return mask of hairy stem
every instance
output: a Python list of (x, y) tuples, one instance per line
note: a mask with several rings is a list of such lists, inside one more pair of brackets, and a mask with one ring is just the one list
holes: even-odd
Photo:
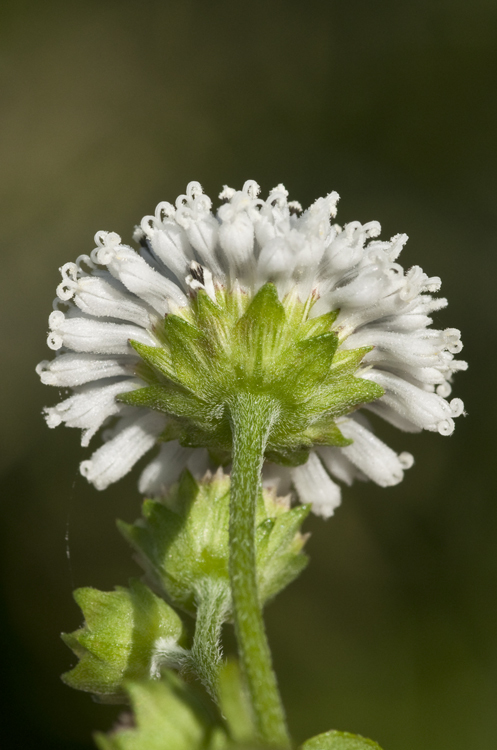
[(230, 404), (233, 439), (233, 464), (231, 480), (230, 519), (230, 574), (235, 624), (241, 662), (251, 701), (255, 724), (261, 740), (266, 743), (283, 748), (289, 747), (290, 743), (283, 709), (272, 664), (259, 601), (257, 586), (255, 546), (255, 517), (257, 497), (260, 490), (260, 476), (264, 452), (277, 407), (274, 401), (266, 396), (241, 393)]
[(197, 597), (197, 613), (194, 640), (190, 656), (191, 666), (215, 701), (217, 698), (217, 687), (219, 671), (222, 660), (222, 653), (220, 645), (221, 628), (226, 619), (230, 601), (230, 592), (226, 585), (219, 581), (207, 578), (198, 588)]

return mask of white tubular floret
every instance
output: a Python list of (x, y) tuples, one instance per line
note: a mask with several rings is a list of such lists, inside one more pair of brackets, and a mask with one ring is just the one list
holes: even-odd
[(253, 196), (256, 191), (250, 187), (244, 186), (244, 190), (235, 192), (231, 195), (229, 202), (219, 208), (218, 215), (220, 221), (219, 234), (219, 242), (228, 262), (232, 275), (239, 273), (245, 275), (247, 271), (252, 270), (255, 264), (253, 255), (254, 241), (254, 225), (252, 217), (256, 201)]
[(327, 471), (337, 479), (350, 487), (354, 480), (366, 481), (367, 477), (346, 457), (341, 448), (329, 446), (318, 446), (315, 450), (321, 459)]
[(406, 300), (411, 300), (415, 298), (421, 293), (425, 291), (432, 292), (438, 292), (441, 286), (441, 279), (438, 277), (429, 278), (419, 266), (414, 266), (405, 274), (404, 284), (400, 294), (401, 299)]
[(153, 412), (141, 413), (141, 416), (136, 415), (123, 419), (114, 437), (94, 452), (89, 460), (83, 461), (80, 465), (81, 474), (99, 490), (105, 489), (111, 484), (117, 481), (127, 474), (141, 457), (152, 448), (166, 424), (166, 417)]
[(219, 224), (217, 220), (211, 213), (211, 199), (204, 194), (199, 182), (190, 182), (187, 187), (185, 195), (180, 195), (176, 201), (176, 209), (175, 218), (177, 222), (185, 231), (189, 241), (200, 257), (201, 261), (210, 267), (214, 275), (223, 277), (223, 271), (215, 254), (216, 245), (218, 240)]
[(133, 351), (129, 343), (130, 338), (144, 344), (154, 346), (155, 342), (151, 335), (142, 328), (137, 326), (100, 321), (85, 317), (67, 317), (60, 311), (54, 311), (49, 317), (49, 324), (51, 331), (47, 340), (48, 346), (52, 349), (57, 350), (64, 346), (76, 352), (91, 352), (99, 354), (125, 354)]
[(121, 245), (114, 245), (110, 247), (105, 244), (102, 254), (102, 249), (98, 247), (92, 252), (92, 259), (96, 262), (104, 262), (111, 274), (123, 284), (127, 289), (152, 307), (161, 315), (166, 315), (169, 309), (168, 300), (173, 300), (177, 306), (184, 306), (187, 302), (186, 298), (177, 285), (159, 273), (153, 268), (131, 248)]
[(370, 479), (380, 486), (384, 487), (396, 485), (402, 481), (405, 469), (413, 465), (414, 459), (409, 453), (403, 453), (398, 455), (378, 438), (368, 429), (353, 419), (349, 419), (340, 425), (343, 436), (353, 440), (352, 444), (341, 449), (345, 456)]
[(331, 517), (341, 501), (341, 489), (329, 476), (315, 452), (311, 452), (308, 461), (301, 466), (291, 469), (292, 480), (301, 502), (311, 504), (314, 513), (325, 518)]
[(416, 386), (391, 373), (373, 369), (364, 374), (363, 377), (372, 380), (384, 388), (385, 394), (381, 400), (383, 404), (398, 412), (401, 417), (419, 428), (438, 432), (443, 435), (451, 435), (454, 429), (454, 418), (460, 415), (463, 411), (462, 402), (458, 399), (453, 399), (450, 404), (437, 394), (423, 390)]
[(341, 309), (344, 315), (346, 311), (364, 308), (370, 308), (380, 303), (383, 297), (391, 295), (399, 286), (398, 276), (393, 272), (388, 272), (381, 266), (372, 264), (364, 267), (357, 274), (350, 276), (350, 282), (347, 276), (326, 296), (328, 304), (331, 309)]
[(128, 321), (144, 328), (151, 327), (157, 320), (157, 315), (146, 305), (138, 299), (132, 300), (125, 290), (121, 291), (112, 284), (100, 277), (90, 276), (80, 279), (74, 294), (74, 302), (83, 313), (97, 317), (109, 317)]
[(39, 363), (35, 370), (44, 384), (62, 387), (72, 387), (82, 385), (89, 382), (111, 377), (134, 374), (136, 366), (140, 360), (137, 356), (127, 355), (114, 356), (110, 355), (96, 356), (92, 354), (79, 354), (68, 353), (57, 356), (53, 361), (45, 360)]
[(141, 381), (126, 379), (109, 385), (92, 388), (85, 388), (53, 407), (48, 407), (44, 409), (45, 418), (48, 426), (52, 428), (64, 423), (69, 427), (79, 428), (83, 430), (81, 441), (82, 446), (87, 447), (91, 439), (109, 417), (117, 414), (127, 407), (115, 400), (116, 396), (122, 393), (131, 391), (144, 385)]
[[(312, 393), (302, 408), (302, 425), (309, 414), (316, 441), (307, 463), (295, 468), (263, 464), (263, 482), (296, 489), (302, 501), (311, 503), (315, 512), (327, 518), (341, 501), (339, 483), (370, 479), (383, 487), (397, 484), (412, 461), (410, 454), (397, 454), (374, 436), (361, 414), (372, 412), (403, 431), (416, 432), (424, 429), (449, 435), (464, 407), (459, 399), (448, 400), (454, 373), (468, 366), (456, 358), (462, 347), (460, 332), (452, 328), (432, 330), (433, 314), (447, 306), (447, 299), (434, 297), (442, 282), (414, 265), (407, 271), (397, 262), (408, 236), (401, 233), (382, 241), (379, 222), (334, 224), (338, 197), (334, 191), (303, 209), (280, 183), (261, 201), (257, 182), (248, 180), (240, 190), (225, 186), (219, 197), (224, 202), (215, 213), (199, 182), (191, 182), (174, 203), (163, 202), (135, 228), (136, 251), (124, 244), (116, 232), (97, 232), (94, 251), (62, 266), (47, 344), (58, 353), (52, 362), (42, 361), (36, 369), (43, 383), (77, 390), (62, 402), (44, 410), (50, 427), (60, 424), (82, 428), (84, 443), (114, 415), (115, 433), (102, 435), (106, 443), (82, 464), (82, 473), (100, 489), (122, 477), (154, 443), (165, 418), (148, 409), (117, 404), (118, 391), (134, 390), (142, 376), (160, 387), (176, 381), (220, 414), (243, 383), (261, 350), (261, 381), (269, 388), (282, 381), (293, 387), (287, 368), (308, 331), (334, 332), (338, 338), (331, 369), (336, 375), (346, 353), (351, 375), (378, 383), (385, 394), (366, 404), (344, 401), (333, 412), (351, 445), (342, 447), (321, 445), (330, 437), (326, 426), (312, 411)], [(172, 441), (161, 445), (157, 455), (141, 473), (139, 488), (146, 495), (162, 494), (186, 466), (197, 473), (212, 467), (207, 449), (187, 449)], [(267, 283), (274, 284), (285, 313), (281, 333), (271, 331), (253, 354), (250, 332), (247, 361), (240, 355), (238, 319), (248, 310), (255, 294)], [(164, 322), (167, 315), (180, 316), (186, 338), (185, 349)], [(131, 341), (157, 349), (154, 358), (137, 346), (144, 358), (139, 357)], [(320, 404), (321, 383), (315, 379), (316, 410)], [(276, 431), (286, 451), (284, 427)], [(153, 379), (146, 363), (150, 362), (159, 379)], [(297, 389), (291, 408), (300, 408)], [(311, 323), (310, 319), (329, 314), (323, 321)], [(191, 415), (192, 430), (198, 430), (196, 417)], [(214, 431), (212, 446), (222, 433)], [(266, 315), (254, 304), (253, 313)], [(182, 336), (178, 320), (175, 335)], [(194, 364), (201, 359), (201, 373)], [(188, 418), (181, 427), (188, 431)]]
[(181, 281), (187, 273), (188, 266), (194, 258), (194, 253), (183, 228), (173, 221), (166, 221), (164, 225), (154, 230), (150, 236), (150, 240), (154, 253), (171, 272)]
[(170, 441), (161, 446), (158, 454), (146, 467), (140, 476), (138, 485), (139, 491), (142, 495), (149, 497), (159, 496), (164, 494), (168, 486), (177, 481), (181, 473), (186, 466), (188, 460), (193, 453), (193, 449), (183, 447), (176, 441)]

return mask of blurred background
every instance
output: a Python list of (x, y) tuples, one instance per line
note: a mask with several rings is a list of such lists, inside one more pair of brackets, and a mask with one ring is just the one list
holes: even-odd
[(81, 625), (81, 614), (71, 598), (73, 587), (89, 585), (108, 590), (139, 572), (115, 526), (116, 516), (131, 522), (139, 513), (135, 474), (100, 494), (79, 477), (79, 430), (47, 430), (40, 409), (59, 400), (55, 391), (39, 384), (33, 366), (50, 355), (45, 343), (48, 317), (61, 265), (92, 249), (95, 230), (115, 230), (130, 242), (133, 226), (161, 200), (172, 200), (195, 178), (214, 199), (225, 183), (239, 189), (247, 178), (259, 180), (264, 193), (281, 181), (304, 206), (335, 188), (342, 195), (338, 221), (380, 219), (384, 237), (406, 231), (411, 238), (401, 257), (405, 267), (419, 263), (429, 275), (440, 275), (450, 308), (437, 314), (436, 327), (461, 327), (471, 371), (458, 377), (454, 394), (464, 399), (468, 414), (450, 439), (429, 433), (412, 436), (381, 429), (394, 448), (413, 452), (417, 460), (401, 486), (384, 490), (369, 484), (346, 489), (344, 503), (331, 521), (308, 520), (310, 565), (302, 577), (267, 609), (267, 626), (292, 731), (298, 741), (333, 727), (373, 737), (386, 750), (493, 750), (497, 734), (497, 505), (495, 501), (496, 171), (497, 5), (491, 0), (339, 0), (211, 2), (133, 0), (82, 2), (3, 0), (0, 6), (1, 397), (1, 587), (2, 748), (81, 750), (92, 747), (91, 731), (110, 728), (121, 709), (95, 705), (88, 695), (67, 689), (58, 679), (75, 661), (58, 636)]

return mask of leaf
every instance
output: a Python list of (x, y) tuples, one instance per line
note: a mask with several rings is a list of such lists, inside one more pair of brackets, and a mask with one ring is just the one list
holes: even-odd
[(192, 692), (177, 676), (168, 670), (160, 681), (138, 682), (129, 682), (126, 686), (134, 711), (135, 726), (131, 728), (124, 723), (107, 735), (96, 733), (95, 741), (99, 750), (164, 750), (169, 747), (173, 750), (220, 750), (228, 747), (228, 738), (220, 724), (214, 723), (207, 710), (195, 697)]
[(203, 289), (199, 289), (195, 298), (191, 303), (195, 313), (195, 321), (199, 327), (209, 338), (222, 339), (228, 334), (229, 328), (229, 322), (225, 311), (215, 303)]
[[(131, 525), (118, 521), (118, 528), (137, 554), (138, 561), (145, 570), (149, 581), (175, 605), (192, 614), (196, 612), (197, 593), (209, 578), (229, 587), (229, 531), (230, 477), (218, 469), (215, 475), (198, 482), (185, 470), (178, 484), (173, 485), (166, 496), (160, 500), (145, 500), (142, 508), (143, 518)], [(266, 491), (262, 491), (258, 500), (256, 543), (257, 574), (264, 587), (260, 597), (273, 596), (291, 581), (305, 565), (306, 559), (302, 552), (305, 537), (298, 531), (309, 510), (307, 505), (290, 509), (285, 501)]]
[(259, 525), (256, 531), (256, 547), (259, 593), (261, 601), (265, 602), (271, 599), (299, 575), (308, 563), (308, 557), (301, 552), (308, 535), (300, 534), (300, 527), (310, 511), (311, 505), (300, 505), (285, 511)]
[(153, 645), (158, 638), (166, 638), (178, 642), (184, 639), (183, 627), (180, 618), (167, 604), (142, 583), (131, 579), (129, 589), (117, 586), (113, 592), (102, 592), (92, 588), (82, 588), (74, 591), (74, 598), (83, 611), (85, 622), (82, 628), (70, 634), (62, 634), (63, 641), (79, 657), (79, 662), (73, 669), (62, 676), (64, 682), (74, 688), (93, 693), (101, 702), (125, 702), (123, 684), (125, 679), (139, 679), (148, 677), (151, 669)]
[(249, 699), (242, 681), (242, 677), (237, 662), (230, 659), (221, 669), (219, 674), (218, 693), (221, 711), (226, 720), (231, 737), (235, 742), (244, 743), (251, 741), (255, 742), (256, 732), (252, 719)]
[(333, 730), (314, 737), (308, 740), (302, 745), (300, 750), (381, 750), (380, 746), (375, 742), (369, 739), (364, 738), (358, 735)]

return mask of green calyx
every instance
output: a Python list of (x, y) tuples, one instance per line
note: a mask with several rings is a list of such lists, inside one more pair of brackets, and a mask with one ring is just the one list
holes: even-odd
[(152, 347), (131, 341), (142, 360), (137, 373), (150, 384), (144, 388), (120, 395), (119, 400), (127, 404), (154, 409), (167, 414), (170, 419), (161, 440), (178, 439), (183, 446), (206, 447), (228, 463), (232, 449), (230, 405), (241, 392), (266, 395), (273, 400), (275, 416), (264, 457), (271, 461), (292, 466), (305, 463), (313, 443), (345, 447), (350, 442), (340, 433), (336, 419), (384, 395), (381, 386), (356, 376), (364, 355), (371, 349), (339, 350), (340, 330), (333, 329), (338, 310), (311, 319), (312, 296), (304, 305), (293, 292), (280, 301), (275, 285), (267, 282), (252, 299), (246, 293), (218, 290), (215, 302), (200, 288), (188, 307), (167, 316), (155, 332), (162, 346)]
[[(231, 620), (231, 604), (229, 570), (229, 530), (230, 478), (219, 469), (215, 475), (198, 483), (186, 470), (178, 484), (173, 486), (167, 496), (159, 501), (145, 500), (143, 506), (143, 518), (131, 525), (118, 521), (119, 529), (135, 550), (148, 578), (173, 604), (194, 615), (207, 592), (216, 589), (219, 597), (224, 590), (227, 597), (223, 621)], [(259, 597), (262, 604), (271, 599), (297, 576), (307, 564), (307, 557), (302, 551), (306, 538), (298, 531), (309, 511), (309, 506), (300, 506), (290, 509), (284, 499), (277, 498), (272, 492), (264, 490), (259, 496), (256, 519), (256, 557)]]
[(62, 639), (80, 660), (73, 669), (61, 676), (64, 682), (74, 688), (93, 693), (100, 702), (117, 703), (128, 701), (122, 684), (127, 680), (137, 680), (151, 678), (153, 670), (153, 655), (154, 645), (160, 639), (182, 646), (185, 638), (182, 622), (172, 608), (137, 580), (130, 580), (130, 588), (118, 587), (112, 592), (102, 592), (92, 588), (80, 588), (74, 592), (74, 598), (82, 610), (85, 618), (83, 627), (70, 634), (63, 634)]

